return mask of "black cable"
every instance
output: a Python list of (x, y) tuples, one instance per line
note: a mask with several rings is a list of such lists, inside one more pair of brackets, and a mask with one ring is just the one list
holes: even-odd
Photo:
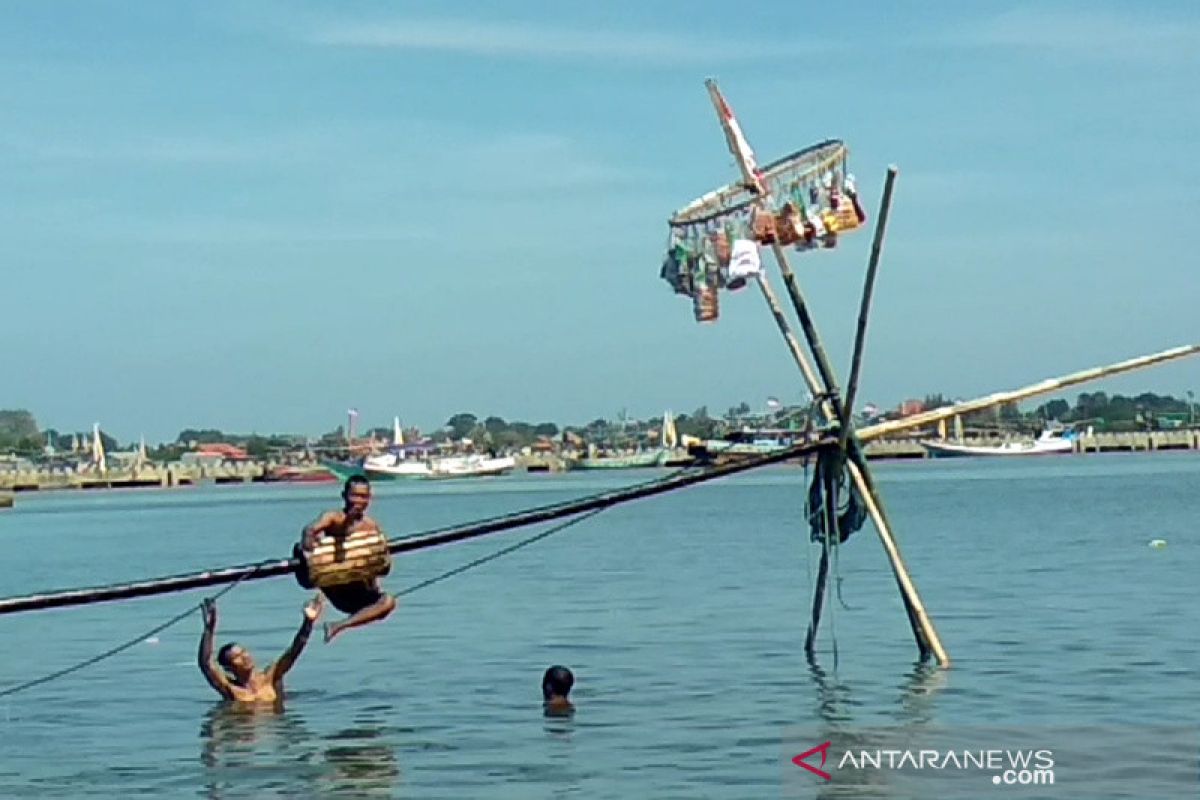
[[(150, 637), (176, 624), (189, 616), (203, 606), (198, 605), (189, 608), (155, 627), (111, 649), (73, 665), (11, 687), (0, 690), (0, 698), (8, 696), (52, 681), (100, 662), (142, 643)], [(234, 589), (247, 575), (223, 588), (209, 599), (215, 601)]]
[(606, 509), (601, 508), (593, 510), (573, 519), (552, 527), (547, 530), (525, 539), (520, 542), (479, 558), (434, 577), (421, 582), (398, 592), (395, 596), (405, 596), (481, 565), (541, 540), (598, 514)]

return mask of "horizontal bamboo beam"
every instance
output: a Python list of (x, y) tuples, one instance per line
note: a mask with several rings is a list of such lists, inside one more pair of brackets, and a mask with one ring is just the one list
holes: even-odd
[[(393, 555), (415, 551), (572, 516), (667, 492), (806, 455), (836, 444), (836, 438), (828, 437), (816, 441), (799, 443), (777, 451), (742, 461), (647, 482), (586, 497), (420, 535), (390, 540), (388, 550)], [(53, 608), (83, 605), (171, 593), (223, 584), (284, 576), (295, 572), (301, 563), (295, 558), (277, 560), (121, 584), (49, 592), (33, 595), (0, 599), (0, 615)]]

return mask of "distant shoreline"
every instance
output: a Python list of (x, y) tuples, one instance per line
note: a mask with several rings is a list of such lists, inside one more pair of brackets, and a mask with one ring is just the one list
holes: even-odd
[[(274, 462), (259, 459), (208, 465), (179, 464), (147, 464), (135, 469), (75, 472), (45, 469), (0, 471), (0, 508), (11, 507), (10, 497), (28, 493), (165, 488), (178, 488), (202, 485), (236, 485), (270, 483), (313, 485), (313, 481), (296, 481), (276, 480), (271, 478)], [(1138, 433), (1099, 433), (1078, 438), (1073, 453), (1036, 456), (981, 456), (950, 459), (971, 462), (1036, 458), (1052, 460), (1099, 453), (1168, 453), (1200, 450), (1200, 430), (1178, 430)], [(932, 458), (916, 439), (891, 439), (869, 442), (863, 450), (870, 461), (920, 461)], [(548, 474), (544, 459), (537, 456), (521, 456), (516, 474)]]

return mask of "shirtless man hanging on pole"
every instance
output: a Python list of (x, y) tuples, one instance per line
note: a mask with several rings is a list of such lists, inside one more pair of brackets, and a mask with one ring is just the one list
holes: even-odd
[[(329, 642), (344, 630), (364, 625), (387, 617), (396, 607), (396, 600), (383, 591), (378, 578), (334, 586), (326, 586), (321, 589), (332, 605), (349, 616), (340, 622), (325, 624), (325, 643)], [(311, 550), (322, 535), (343, 538), (360, 531), (379, 531), (377, 523), (365, 514), (371, 498), (371, 488), (368, 480), (361, 476), (351, 476), (345, 483), (342, 494), (344, 505), (342, 509), (327, 511), (304, 529), (301, 544), (305, 550)]]

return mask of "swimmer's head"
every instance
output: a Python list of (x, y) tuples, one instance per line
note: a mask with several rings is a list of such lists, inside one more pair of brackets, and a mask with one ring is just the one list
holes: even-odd
[(253, 672), (255, 667), (253, 659), (247, 650), (237, 643), (232, 642), (223, 646), (218, 653), (217, 662), (223, 668), (238, 682), (243, 682), (249, 679)]
[(548, 701), (558, 698), (567, 698), (573, 686), (574, 677), (571, 671), (565, 666), (556, 665), (548, 668), (544, 674), (542, 683), (543, 699)]

